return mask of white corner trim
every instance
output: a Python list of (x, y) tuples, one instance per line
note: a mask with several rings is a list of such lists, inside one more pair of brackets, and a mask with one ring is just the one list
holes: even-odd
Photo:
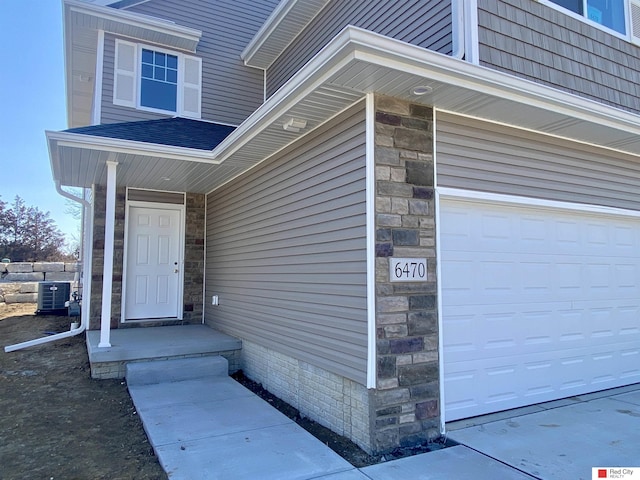
[(465, 5), (463, 0), (452, 0), (451, 10), (452, 22), (452, 51), (451, 55), (453, 58), (462, 59), (465, 53), (465, 41), (466, 37), (465, 32), (466, 28), (464, 11), (465, 9)]
[(442, 436), (446, 434), (445, 404), (444, 371), (444, 345), (442, 307), (442, 264), (440, 260), (441, 256), (440, 225), (440, 197), (437, 182), (438, 175), (437, 174), (438, 157), (437, 142), (437, 132), (438, 110), (434, 108), (433, 113), (432, 137), (433, 161), (434, 194), (435, 210), (434, 216), (435, 228), (436, 281), (437, 316), (438, 330), (438, 348), (439, 390), (440, 420), (440, 432)]
[(589, 204), (584, 204), (511, 195), (443, 187), (438, 187), (437, 192), (437, 197), (463, 201), (471, 201), (483, 203), (497, 203), (534, 207), (545, 209), (576, 211), (576, 212), (589, 213), (596, 215), (610, 215), (637, 218), (640, 218), (640, 211)]
[(436, 281), (437, 285), (436, 290), (438, 306), (437, 311), (438, 333), (439, 378), (439, 392), (440, 414), (440, 432), (443, 436), (446, 432), (445, 388), (444, 383), (445, 378), (444, 365), (444, 347), (442, 305), (442, 263), (440, 260), (441, 256), (440, 221), (440, 195), (437, 188), (435, 191), (435, 217), (436, 233), (435, 237), (436, 243)]
[(478, 9), (477, 0), (464, 0), (464, 40), (465, 44), (464, 49), (464, 57), (467, 62), (475, 64), (479, 64), (479, 47), (478, 24)]
[(376, 232), (375, 217), (375, 125), (375, 97), (374, 93), (367, 93), (366, 98), (365, 119), (366, 127), (366, 145), (365, 149), (366, 173), (366, 240), (367, 262), (367, 334), (368, 343), (367, 370), (367, 389), (375, 389), (377, 384), (376, 314), (376, 291), (375, 286), (376, 278), (375, 271), (376, 267), (375, 256), (375, 236)]

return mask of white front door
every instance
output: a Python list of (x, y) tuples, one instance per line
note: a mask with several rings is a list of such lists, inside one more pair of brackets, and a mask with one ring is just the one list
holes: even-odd
[(629, 384), (640, 381), (640, 223), (635, 217), (521, 205), (510, 205), (461, 199), (442, 199), (440, 208), (444, 382), (446, 417), (448, 421)]
[(171, 318), (180, 318), (181, 272), (182, 209), (169, 206), (152, 208), (139, 206), (129, 206), (128, 220), (125, 305), (124, 320)]

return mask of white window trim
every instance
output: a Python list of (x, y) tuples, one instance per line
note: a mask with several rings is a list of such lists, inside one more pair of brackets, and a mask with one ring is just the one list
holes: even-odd
[[(202, 96), (202, 62), (201, 58), (151, 45), (135, 43), (119, 39), (115, 39), (114, 64), (114, 76), (113, 103), (117, 105), (131, 107), (138, 110), (175, 116), (182, 116), (192, 118), (201, 118)], [(141, 92), (142, 88), (141, 65), (142, 52), (143, 48), (149, 50), (175, 56), (178, 58), (178, 77), (176, 97), (176, 111), (155, 108), (141, 105)], [(135, 91), (133, 93), (134, 103), (124, 102), (118, 99), (116, 95), (118, 87), (117, 82), (117, 66), (119, 45), (135, 47), (134, 71), (129, 73), (134, 77), (134, 87)], [(197, 62), (199, 70), (198, 75), (200, 84), (198, 94), (198, 111), (194, 112), (186, 111), (184, 104), (184, 91), (186, 87), (195, 87), (191, 84), (186, 84), (185, 79), (185, 64), (186, 60), (192, 60)]]
[[(166, 114), (167, 113), (175, 115), (182, 111), (181, 98), (181, 87), (183, 75), (182, 73), (184, 68), (184, 55), (166, 49), (138, 44), (137, 46), (136, 79), (136, 99), (137, 109), (147, 111)], [(162, 109), (141, 105), (142, 83), (142, 75), (141, 71), (142, 59), (142, 53), (143, 49), (177, 57), (177, 71), (176, 94), (176, 111)]]
[(540, 3), (574, 18), (584, 22), (596, 28), (598, 28), (612, 35), (632, 43), (640, 44), (640, 39), (632, 36), (633, 28), (631, 17), (630, 5), (634, 0), (624, 0), (625, 24), (626, 34), (623, 34), (604, 25), (589, 19), (586, 15), (581, 15), (573, 11), (555, 3), (551, 0), (535, 0)]

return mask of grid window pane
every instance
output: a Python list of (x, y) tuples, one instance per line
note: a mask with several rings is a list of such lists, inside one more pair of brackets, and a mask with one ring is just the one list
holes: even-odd
[(141, 81), (140, 104), (143, 106), (175, 112), (177, 107), (177, 70), (178, 60), (176, 56), (146, 49), (142, 49), (141, 74)]
[(142, 74), (142, 78), (153, 78), (153, 66), (148, 64), (143, 63), (141, 72)]
[(165, 73), (166, 69), (163, 67), (157, 67), (157, 65), (154, 69), (154, 79), (162, 81), (166, 80), (165, 79)]
[(143, 49), (142, 52), (142, 62), (145, 63), (149, 64), (153, 64), (153, 53), (151, 50)]
[(160, 66), (165, 66), (166, 64), (166, 55), (162, 53), (158, 52), (155, 52), (155, 57), (154, 61), (155, 65)]

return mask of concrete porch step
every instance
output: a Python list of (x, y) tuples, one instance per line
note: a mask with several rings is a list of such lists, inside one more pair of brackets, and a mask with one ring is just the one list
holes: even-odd
[(125, 378), (127, 364), (158, 362), (173, 360), (225, 357), (228, 362), (228, 374), (237, 371), (239, 367), (239, 356), (243, 343), (238, 339), (212, 329), (204, 325), (185, 325), (183, 326), (169, 326), (115, 329), (111, 331), (111, 346), (106, 348), (98, 347), (101, 331), (93, 330), (87, 332), (87, 347), (91, 368), (92, 378)]
[(186, 358), (163, 360), (148, 361), (132, 363), (127, 364), (125, 376), (128, 385), (144, 385), (219, 377), (227, 377), (229, 368), (227, 359), (221, 356), (203, 356), (205, 357)]

